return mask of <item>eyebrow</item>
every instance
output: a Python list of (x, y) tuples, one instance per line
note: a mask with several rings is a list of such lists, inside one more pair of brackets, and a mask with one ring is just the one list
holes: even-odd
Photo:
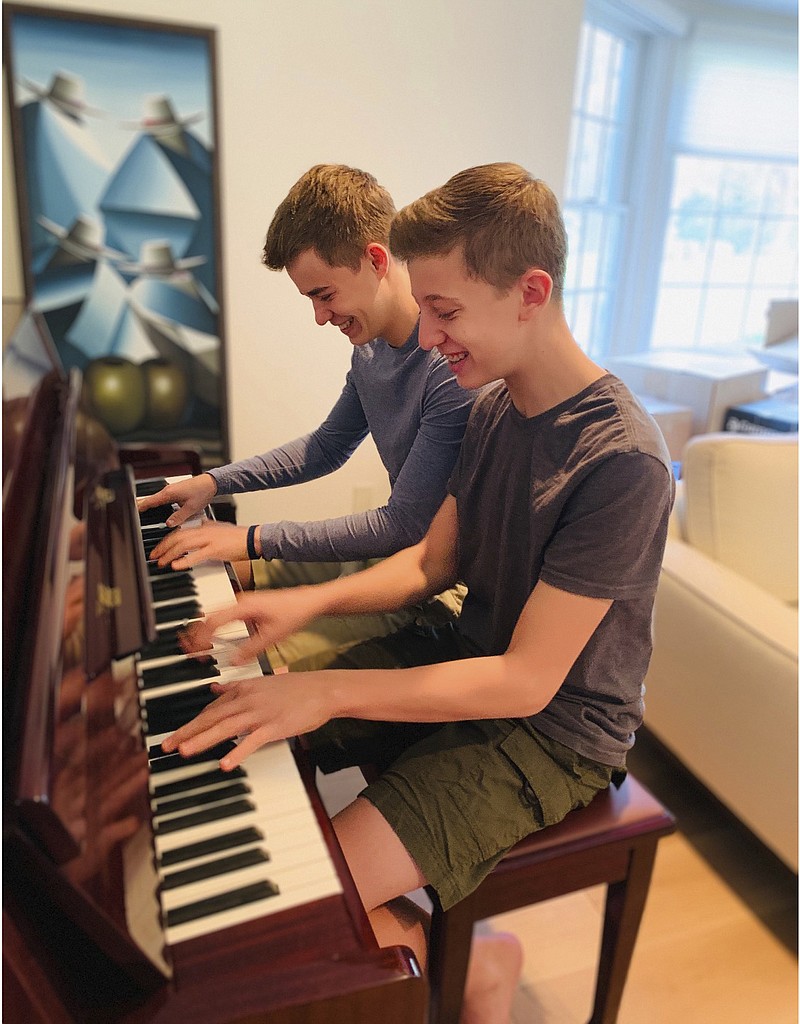
[(324, 286), (317, 287), (303, 293), (306, 297), (315, 297), (319, 295), (324, 292), (329, 291), (331, 286), (326, 285)]

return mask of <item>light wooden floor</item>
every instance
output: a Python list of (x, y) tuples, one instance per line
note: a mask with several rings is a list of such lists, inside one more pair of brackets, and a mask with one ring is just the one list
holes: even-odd
[[(650, 893), (617, 1024), (797, 1024), (797, 879), (722, 810), (645, 736), (641, 737), (630, 768), (677, 815), (680, 831), (660, 842)], [(604, 891), (601, 886), (495, 918), (479, 927), (517, 933), (525, 949), (525, 969), (514, 1007), (513, 1024), (586, 1024), (591, 1009)], [(361, 775), (344, 772), (320, 782), (324, 800), (332, 814), (357, 792)]]

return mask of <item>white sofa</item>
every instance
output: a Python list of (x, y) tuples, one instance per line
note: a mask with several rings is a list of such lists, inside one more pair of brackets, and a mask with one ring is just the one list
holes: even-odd
[(711, 791), (795, 872), (797, 868), (798, 796), (797, 734), (798, 638), (798, 435), (725, 433), (695, 436), (687, 444), (655, 608), (653, 657), (646, 680), (644, 725)]

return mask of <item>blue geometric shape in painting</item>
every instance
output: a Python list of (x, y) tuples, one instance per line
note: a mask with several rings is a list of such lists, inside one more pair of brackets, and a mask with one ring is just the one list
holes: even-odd
[(107, 264), (98, 264), (92, 289), (82, 306), (78, 315), (67, 332), (66, 340), (84, 353), (91, 359), (108, 354), (111, 350), (119, 328), (120, 321), (127, 307), (128, 290), (124, 279)]
[(116, 331), (111, 341), (111, 353), (128, 359), (136, 363), (140, 363), (144, 361), (158, 356), (158, 351), (152, 344), (130, 306), (126, 306), (118, 323)]
[(147, 278), (141, 278), (130, 287), (131, 298), (141, 308), (164, 318), (213, 336), (217, 331), (217, 319), (198, 293), (192, 286), (190, 277), (183, 285)]
[(98, 203), (106, 221), (106, 244), (130, 253), (139, 253), (142, 243), (154, 237), (167, 239), (176, 255), (183, 256), (196, 231), (201, 212), (188, 189), (158, 144), (149, 136), (141, 136), (122, 159)]
[(43, 312), (48, 312), (82, 303), (88, 296), (93, 286), (97, 263), (82, 263), (43, 271), (36, 279), (34, 296), (32, 306)]
[(34, 260), (44, 258), (44, 264), (57, 248), (57, 242), (39, 221), (40, 215), (59, 225), (70, 225), (82, 214), (96, 213), (98, 201), (108, 176), (109, 168), (83, 128), (54, 108), (41, 101), (34, 101), (24, 105), (20, 110), (24, 147), (27, 157), (25, 168), (30, 221), (29, 226)]
[(196, 225), (195, 233), (183, 255), (203, 255), (207, 257), (205, 264), (194, 274), (212, 294), (217, 295), (216, 284), (214, 204), (211, 155), (195, 136), (187, 132), (183, 132), (185, 151), (179, 151), (163, 145), (164, 154), (189, 190), (202, 214)]

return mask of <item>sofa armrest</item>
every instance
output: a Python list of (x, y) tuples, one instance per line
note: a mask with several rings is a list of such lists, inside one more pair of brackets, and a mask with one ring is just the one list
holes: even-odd
[(646, 680), (644, 725), (678, 757), (683, 764), (791, 867), (797, 871), (797, 673), (798, 667), (797, 610), (679, 540), (669, 539), (654, 609), (654, 649)]
[(761, 587), (714, 560), (673, 535), (666, 546), (662, 570), (662, 581), (672, 579), (688, 594), (709, 605), (709, 613), (728, 620), (732, 625), (775, 647), (797, 663), (798, 655), (798, 607), (783, 602)]

